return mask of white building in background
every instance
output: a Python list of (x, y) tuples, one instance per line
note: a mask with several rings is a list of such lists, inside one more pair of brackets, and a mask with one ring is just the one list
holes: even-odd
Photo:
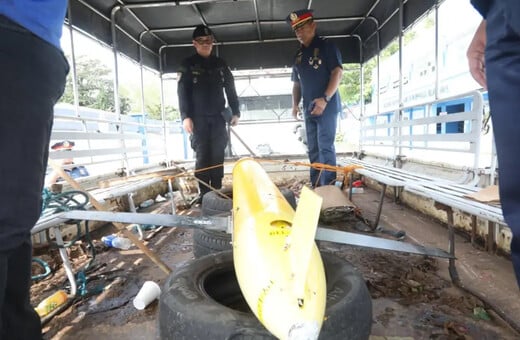
[[(480, 87), (470, 75), (466, 57), (467, 49), (481, 18), (468, 1), (452, 0), (445, 0), (439, 8), (439, 21), (438, 25), (439, 39), (439, 56), (437, 65), (439, 69), (439, 99), (471, 91)], [(405, 106), (430, 100), (435, 98), (436, 69), (435, 56), (435, 26), (425, 27), (423, 20), (434, 19), (433, 13), (411, 28), (416, 36), (403, 47), (403, 62), (402, 66), (403, 82), (403, 102)], [(395, 53), (389, 57), (380, 59), (379, 108), (381, 112), (392, 110), (399, 106), (399, 54)], [(367, 114), (376, 113), (376, 96), (374, 92), (372, 105), (367, 107)], [(377, 72), (375, 68), (372, 75), (374, 91), (376, 87)], [(466, 13), (463, 20), (461, 20), (461, 13)]]

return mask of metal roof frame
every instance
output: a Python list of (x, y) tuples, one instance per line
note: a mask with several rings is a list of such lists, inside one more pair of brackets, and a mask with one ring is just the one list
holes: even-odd
[(214, 32), (216, 40), (214, 51), (223, 58), (233, 70), (246, 70), (290, 67), (298, 45), (293, 32), (284, 20), (291, 11), (302, 8), (313, 8), (318, 27), (318, 34), (334, 41), (341, 51), (344, 63), (363, 63), (376, 55), (416, 20), (438, 4), (441, 0), (323, 0), (319, 1), (305, 0), (186, 0), (69, 0), (68, 22), (111, 46), (117, 51), (150, 68), (165, 73), (176, 72), (181, 61), (194, 52), (190, 35), (195, 26), (202, 23), (209, 26)]

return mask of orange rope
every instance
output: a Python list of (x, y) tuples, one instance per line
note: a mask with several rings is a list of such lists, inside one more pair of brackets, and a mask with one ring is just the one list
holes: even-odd
[[(266, 163), (287, 164), (297, 166), (303, 166), (320, 170), (317, 181), (319, 179), (323, 170), (339, 173), (343, 173), (345, 175), (344, 182), (347, 181), (348, 175), (356, 169), (364, 167), (359, 165), (333, 166), (328, 164), (320, 163), (312, 163), (300, 162), (296, 161), (294, 162), (287, 160), (280, 161), (276, 160), (261, 158), (252, 158), (256, 161), (260, 163)], [(219, 167), (222, 167), (226, 164), (224, 163), (219, 164), (208, 167), (195, 170), (186, 171), (179, 175), (171, 176), (172, 178), (178, 177), (182, 177), (191, 176), (195, 173), (208, 170)], [(216, 189), (211, 186), (200, 179), (196, 178), (196, 180), (212, 190), (217, 191)], [(226, 196), (224, 195), (219, 192), (220, 195)]]

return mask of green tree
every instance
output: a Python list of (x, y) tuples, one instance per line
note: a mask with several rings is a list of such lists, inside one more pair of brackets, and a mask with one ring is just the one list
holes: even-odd
[[(360, 70), (358, 65), (344, 65), (344, 69), (341, 82), (339, 88), (340, 95), (343, 102), (349, 104), (358, 104), (360, 101)], [(372, 90), (371, 84), (372, 80), (372, 71), (375, 66), (375, 61), (371, 60), (367, 63), (365, 63), (363, 68), (364, 72), (364, 98), (365, 102), (371, 102)]]
[[(96, 59), (89, 58), (85, 56), (80, 56), (76, 58), (77, 83), (78, 87), (79, 103), (80, 106), (103, 110), (106, 111), (115, 112), (112, 72), (108, 67)], [(64, 94), (61, 99), (62, 102), (74, 104), (74, 99), (72, 83), (72, 74), (69, 73)], [(120, 94), (119, 98), (120, 102), (121, 113), (126, 114), (131, 111), (130, 101), (128, 97)]]
[[(158, 119), (158, 120), (162, 119), (161, 114), (161, 104), (153, 103), (155, 104), (148, 104), (147, 103), (146, 108), (148, 115), (148, 117), (152, 119)], [(179, 112), (173, 107), (169, 105), (165, 106), (165, 120), (176, 120), (180, 119), (180, 115)]]
[[(339, 87), (339, 91), (343, 102), (349, 104), (358, 104), (360, 101), (360, 70), (357, 64), (351, 65), (344, 65), (344, 69), (341, 82)], [(365, 63), (363, 67), (364, 73), (364, 99), (365, 103), (371, 102), (373, 93), (372, 78), (372, 73), (376, 66), (376, 58), (374, 57)], [(381, 59), (387, 58), (399, 51), (399, 46), (398, 39), (394, 39), (387, 47), (380, 52)], [(403, 36), (403, 45), (406, 45), (415, 38), (416, 33), (413, 29), (406, 32)], [(431, 21), (427, 21), (424, 25), (431, 25)]]

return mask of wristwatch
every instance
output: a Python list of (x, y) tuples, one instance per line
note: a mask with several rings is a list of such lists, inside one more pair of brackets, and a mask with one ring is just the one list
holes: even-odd
[(328, 96), (325, 94), (324, 94), (323, 98), (327, 104), (328, 103), (329, 103), (332, 97), (333, 96)]

